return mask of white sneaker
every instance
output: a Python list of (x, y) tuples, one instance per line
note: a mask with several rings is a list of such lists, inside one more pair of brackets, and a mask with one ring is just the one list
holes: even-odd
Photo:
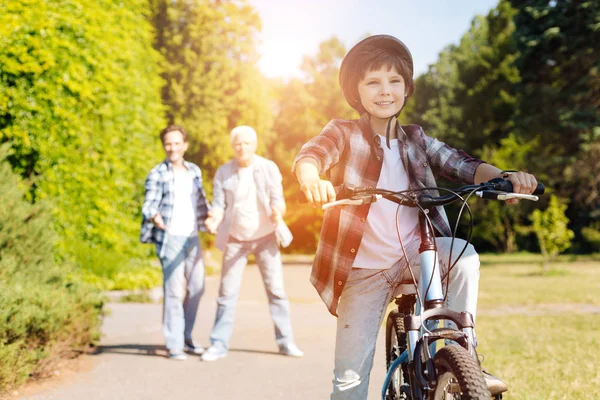
[(183, 351), (179, 350), (174, 350), (169, 352), (168, 358), (172, 360), (179, 361), (183, 361), (187, 360), (187, 356)]
[(290, 344), (283, 344), (279, 346), (279, 353), (283, 355), (294, 357), (303, 357), (304, 353), (294, 344), (292, 343)]
[(202, 355), (201, 357), (202, 361), (214, 361), (223, 358), (227, 356), (227, 350), (220, 346), (216, 346), (212, 345), (214, 346), (209, 347)]
[(184, 351), (190, 353), (199, 355), (203, 353), (204, 353), (205, 349), (201, 346), (197, 345), (195, 345), (191, 339), (189, 339), (185, 341), (184, 347)]

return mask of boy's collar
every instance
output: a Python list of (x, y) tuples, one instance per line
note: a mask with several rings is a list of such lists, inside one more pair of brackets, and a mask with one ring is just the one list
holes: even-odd
[[(373, 132), (369, 122), (369, 113), (363, 113), (360, 117), (358, 121), (360, 127), (362, 132), (365, 137), (371, 144), (375, 144), (379, 146), (381, 142), (380, 136)], [(408, 138), (404, 130), (400, 124), (396, 124), (397, 137), (402, 144)]]

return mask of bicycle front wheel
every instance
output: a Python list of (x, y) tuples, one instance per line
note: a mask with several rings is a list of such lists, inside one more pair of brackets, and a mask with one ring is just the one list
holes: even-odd
[[(406, 348), (406, 336), (403, 319), (397, 312), (391, 312), (388, 317), (386, 325), (386, 370), (389, 370), (390, 365), (394, 362)], [(408, 375), (402, 365), (396, 369), (391, 378), (389, 386), (387, 390), (386, 400), (398, 400), (409, 399), (408, 390)]]
[(429, 400), (489, 400), (491, 395), (486, 385), (480, 366), (473, 356), (460, 346), (450, 345), (439, 350), (434, 357), (434, 364), (437, 375), (437, 384)]

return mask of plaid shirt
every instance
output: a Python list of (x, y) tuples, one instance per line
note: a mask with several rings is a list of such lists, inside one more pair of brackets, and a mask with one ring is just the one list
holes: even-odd
[[(140, 236), (141, 243), (156, 243), (159, 257), (163, 257), (162, 250), (167, 239), (165, 231), (157, 228), (150, 220), (155, 214), (160, 213), (166, 226), (168, 226), (173, 213), (174, 195), (174, 173), (172, 165), (167, 159), (153, 168), (148, 175), (145, 182), (145, 199), (142, 208), (142, 213), (143, 217)], [(207, 232), (204, 222), (206, 220), (209, 208), (202, 182), (202, 176), (200, 168), (196, 165), (190, 162), (184, 161), (184, 164), (187, 169), (193, 172), (195, 176), (194, 181), (198, 188), (197, 211), (198, 230)]]
[[(298, 161), (306, 156), (317, 160), (320, 174), (326, 174), (328, 180), (335, 186), (344, 184), (368, 188), (376, 187), (383, 164), (383, 152), (379, 136), (373, 133), (368, 121), (368, 114), (364, 114), (359, 120), (332, 120), (325, 127), (322, 132), (304, 145), (294, 160), (293, 169)], [(325, 211), (317, 250), (311, 274), (311, 282), (332, 314), (336, 315), (337, 304), (353, 264), (361, 242), (370, 205), (334, 207)], [(454, 149), (435, 139), (425, 135), (421, 127), (416, 125), (409, 125), (398, 128), (398, 137), (400, 141), (400, 157), (407, 169), (411, 189), (436, 186), (436, 177), (441, 176), (454, 182), (473, 183), (476, 168), (484, 161), (474, 159), (462, 151)], [(451, 231), (443, 206), (431, 210), (430, 217), (438, 235), (450, 237)], [(437, 191), (430, 191), (431, 195), (438, 195)]]
[[(239, 177), (238, 173), (239, 167), (238, 162), (234, 159), (218, 168), (213, 183), (213, 196), (212, 209), (224, 211), (224, 217), (219, 227), (216, 235), (215, 246), (224, 252), (226, 246), (233, 221), (233, 206), (235, 202), (235, 196), (239, 183)], [(272, 212), (271, 207), (277, 207), (284, 215), (286, 208), (282, 185), (282, 177), (278, 167), (274, 162), (259, 156), (253, 155), (254, 167), (253, 175), (256, 186), (258, 200), (270, 218)]]

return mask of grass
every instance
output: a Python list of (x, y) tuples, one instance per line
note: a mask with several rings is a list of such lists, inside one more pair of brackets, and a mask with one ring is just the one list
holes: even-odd
[(600, 263), (593, 261), (560, 262), (553, 264), (552, 272), (544, 275), (540, 273), (541, 268), (536, 261), (527, 264), (520, 259), (516, 262), (500, 263), (482, 263), (480, 271), (480, 284), (479, 309), (485, 309), (496, 308), (502, 306), (534, 306), (540, 304), (587, 304), (600, 305)]
[(485, 355), (484, 367), (505, 380), (509, 385), (509, 392), (503, 397), (508, 400), (600, 399), (600, 362), (596, 356), (600, 340), (600, 265), (591, 258), (580, 258), (571, 260), (565, 256), (552, 266), (555, 273), (540, 275), (539, 257), (532, 255), (516, 255), (512, 256), (482, 256), (479, 311), (477, 326), (480, 353)]

